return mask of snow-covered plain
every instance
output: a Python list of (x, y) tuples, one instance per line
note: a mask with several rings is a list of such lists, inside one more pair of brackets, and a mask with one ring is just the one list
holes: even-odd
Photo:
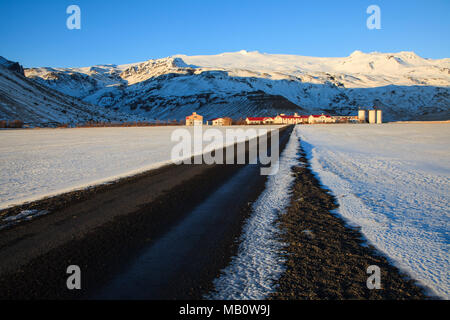
[(450, 232), (450, 124), (385, 124), (381, 125), (357, 125), (303, 126), (299, 128), (302, 146), (307, 153), (313, 170), (318, 176), (323, 184), (330, 189), (340, 202), (338, 212), (351, 224), (359, 226), (366, 239), (390, 258), (396, 265), (430, 289), (431, 293), (446, 299), (450, 298), (449, 256)]
[(298, 154), (299, 145), (298, 132), (294, 130), (286, 147), (279, 160), (279, 169), (277, 173), (269, 177), (266, 184), (266, 188), (253, 205), (253, 213), (244, 226), (238, 253), (224, 270), (219, 278), (215, 280), (215, 291), (205, 297), (209, 299), (240, 300), (266, 299), (270, 293), (275, 292), (274, 283), (284, 270), (283, 259), (277, 252), (283, 248), (284, 244), (277, 240), (279, 231), (274, 222), (289, 203), (290, 195), (288, 191), (295, 179), (291, 172), (291, 168), (298, 163)]
[[(110, 181), (172, 163), (171, 156), (172, 147), (179, 143), (171, 141), (172, 130), (183, 128), (189, 130), (194, 137), (193, 127), (144, 127), (140, 128), (88, 128), (66, 129), (12, 130), (0, 130), (0, 209), (10, 206)], [(258, 130), (257, 134), (261, 134), (258, 129), (272, 129), (280, 126), (247, 126), (243, 129), (251, 128)], [(227, 129), (239, 129), (235, 127), (213, 127), (223, 132)], [(222, 143), (213, 141), (211, 146), (222, 147)], [(211, 142), (204, 142), (204, 147), (210, 146)]]

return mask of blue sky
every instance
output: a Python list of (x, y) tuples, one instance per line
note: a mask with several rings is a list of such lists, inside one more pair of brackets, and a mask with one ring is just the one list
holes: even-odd
[[(189, 55), (212, 54), (242, 50), (327, 57), (347, 56), (355, 50), (388, 52), (413, 51), (426, 58), (450, 58), (450, 23), (448, 17), (450, 10), (450, 0), (390, 0), (386, 1), (376, 0), (315, 1), (289, 0), (184, 0), (101, 1), (91, 0), (0, 0), (0, 55), (12, 60), (18, 61), (27, 67), (46, 66), (64, 67), (114, 63), (119, 64), (143, 61), (153, 58), (159, 58), (181, 53)], [(81, 30), (67, 30), (66, 25), (66, 7), (76, 3), (81, 9)], [(366, 28), (367, 6), (375, 4), (381, 8), (381, 30), (370, 30)]]

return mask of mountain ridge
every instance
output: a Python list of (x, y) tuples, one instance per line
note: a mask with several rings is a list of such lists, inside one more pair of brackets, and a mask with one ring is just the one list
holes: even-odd
[(206, 117), (229, 116), (236, 118), (254, 115), (272, 115), (278, 113), (295, 111), (294, 104), (300, 112), (323, 112), (339, 114), (354, 114), (359, 107), (377, 106), (385, 109), (386, 120), (409, 120), (449, 116), (450, 96), (450, 59), (425, 59), (412, 52), (404, 51), (397, 53), (364, 53), (356, 50), (350, 56), (341, 58), (329, 58), (268, 54), (242, 51), (205, 56), (174, 55), (170, 57), (123, 65), (101, 65), (79, 68), (28, 68), (23, 71), (28, 78), (52, 89), (77, 98), (103, 109), (119, 112), (135, 117), (143, 117), (147, 119), (181, 119), (193, 111), (202, 112)]

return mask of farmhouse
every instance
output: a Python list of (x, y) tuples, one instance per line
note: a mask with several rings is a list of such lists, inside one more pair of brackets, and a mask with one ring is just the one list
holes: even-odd
[(228, 117), (221, 117), (223, 118), (218, 118), (212, 119), (210, 120), (213, 126), (231, 126), (232, 124), (232, 119)]
[(274, 118), (272, 117), (265, 117), (263, 121), (264, 124), (273, 124), (274, 122)]
[(274, 117), (274, 123), (277, 124), (293, 124), (308, 123), (308, 116), (300, 116), (296, 113), (292, 116), (288, 116), (284, 114), (276, 115), (278, 116)]
[(330, 116), (331, 115), (327, 115), (321, 114), (323, 115), (310, 115), (308, 119), (308, 123), (310, 124), (321, 123), (333, 123), (337, 121)]
[(245, 120), (245, 121), (247, 125), (254, 124), (270, 124), (274, 123), (274, 119), (271, 117), (247, 117)]
[(340, 123), (357, 122), (359, 121), (359, 117), (357, 116), (332, 116), (332, 119), (336, 120), (333, 122)]
[(192, 115), (187, 116), (186, 119), (186, 124), (187, 126), (191, 126), (202, 125), (203, 123), (203, 116), (199, 115), (195, 112), (193, 112)]

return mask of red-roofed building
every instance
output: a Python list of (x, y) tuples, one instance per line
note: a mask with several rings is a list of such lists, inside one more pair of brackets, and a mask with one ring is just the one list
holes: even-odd
[(195, 112), (193, 112), (192, 115), (187, 116), (186, 119), (186, 124), (187, 126), (191, 126), (202, 125), (203, 123), (203, 116), (199, 115)]
[(277, 124), (295, 124), (308, 123), (308, 116), (301, 116), (296, 113), (293, 115), (287, 115), (283, 114), (277, 115), (274, 119), (274, 123)]
[(245, 121), (248, 124), (287, 124), (285, 125), (294, 124), (304, 124), (327, 123), (336, 123), (336, 118), (329, 115), (322, 114), (320, 115), (299, 115), (296, 113), (293, 115), (289, 115), (281, 114), (274, 117), (247, 117)]
[(329, 115), (326, 115), (323, 114), (319, 115), (310, 115), (308, 119), (308, 123), (310, 124), (319, 123), (334, 123), (336, 120)]
[(270, 117), (247, 117), (245, 120), (248, 125), (253, 124), (270, 124), (274, 123), (274, 118)]
[(213, 126), (231, 126), (232, 124), (232, 119), (228, 117), (222, 117), (220, 118), (215, 118), (208, 121), (209, 123), (210, 121)]

